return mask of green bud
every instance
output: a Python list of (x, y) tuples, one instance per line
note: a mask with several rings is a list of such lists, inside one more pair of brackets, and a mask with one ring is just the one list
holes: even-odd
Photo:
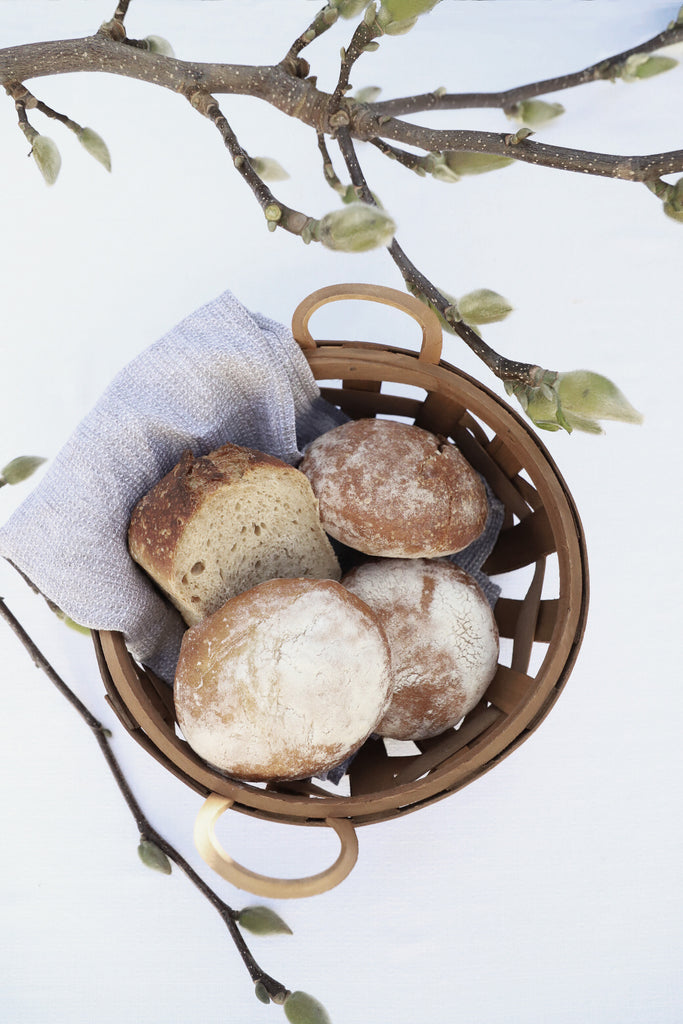
[(672, 58), (655, 54), (651, 55), (644, 53), (636, 53), (627, 58), (621, 69), (621, 78), (628, 83), (651, 77), (669, 70), (678, 65), (678, 61)]
[(265, 1004), (269, 1004), (271, 1000), (266, 988), (262, 981), (258, 981), (255, 985), (255, 994), (258, 1000)]
[(676, 20), (677, 25), (678, 24), (683, 24), (683, 5), (679, 10)]
[(446, 158), (446, 154), (435, 153), (431, 153), (429, 162), (428, 169), (431, 174), (435, 179), (448, 183), (453, 183), (459, 181), (459, 176), (450, 166)]
[(290, 1024), (331, 1024), (331, 1020), (323, 1005), (313, 997), (301, 991), (295, 991), (288, 995), (284, 1003), (284, 1012)]
[(31, 154), (37, 165), (44, 179), (48, 185), (53, 185), (57, 179), (61, 166), (61, 157), (58, 149), (56, 145), (50, 138), (38, 134), (33, 142)]
[(507, 317), (514, 309), (506, 298), (489, 289), (478, 289), (459, 298), (457, 303), (461, 317), (467, 324), (488, 324), (501, 321)]
[(385, 30), (386, 34), (395, 36), (405, 34), (413, 28), (417, 22), (417, 17), (405, 19), (398, 21), (392, 21), (387, 24)]
[(158, 871), (164, 874), (171, 874), (172, 869), (170, 861), (166, 855), (156, 844), (149, 840), (141, 839), (138, 848), (138, 854), (143, 864), (153, 870)]
[(348, 19), (355, 17), (365, 10), (369, 3), (369, 0), (332, 0), (334, 6), (342, 17)]
[(256, 935), (292, 934), (291, 928), (270, 908), (263, 906), (250, 906), (239, 912), (237, 916), (239, 926)]
[[(453, 335), (457, 334), (453, 327), (444, 316), (439, 309), (435, 306), (417, 289), (408, 283), (407, 287), (409, 292), (415, 296), (436, 314), (441, 324), (443, 330)], [(442, 288), (438, 288), (439, 293), (450, 303), (448, 309), (451, 311), (454, 319), (459, 321), (461, 318), (458, 308), (456, 299)]]
[(562, 407), (568, 418), (575, 416), (585, 420), (614, 420), (638, 424), (642, 423), (643, 417), (630, 403), (616, 385), (606, 377), (588, 370), (577, 370), (559, 374), (556, 386), (557, 394)]
[(325, 215), (318, 224), (317, 233), (318, 240), (329, 249), (350, 252), (363, 252), (388, 245), (396, 231), (395, 222), (384, 210), (361, 202), (355, 202), (346, 206), (341, 210), (335, 210)]
[(390, 17), (390, 21), (399, 22), (418, 17), (422, 14), (430, 12), (440, 0), (382, 0), (380, 14), (385, 11)]
[(19, 456), (9, 462), (0, 472), (0, 481), (5, 484), (14, 485), (22, 482), (30, 477), (47, 459), (35, 456)]
[(474, 175), (489, 172), (516, 162), (511, 158), (493, 154), (466, 152), (456, 152), (452, 151), (444, 154), (447, 165), (457, 176)]
[(559, 103), (552, 103), (541, 100), (525, 100), (518, 104), (509, 112), (508, 116), (530, 128), (534, 128), (542, 126), (565, 112), (565, 108)]
[(264, 209), (264, 214), (268, 222), (277, 224), (280, 220), (282, 216), (282, 209), (277, 203), (269, 203)]
[(55, 609), (55, 613), (60, 620), (64, 622), (64, 624), (75, 631), (85, 635), (90, 635), (91, 632), (89, 628), (78, 623), (67, 615), (60, 609)]
[[(515, 392), (525, 412), (537, 427), (551, 431), (558, 431), (563, 425), (570, 433), (571, 428), (562, 423), (558, 418), (560, 407), (557, 394), (553, 391), (550, 397), (540, 388), (527, 388), (522, 392)], [(520, 394), (524, 395), (526, 401), (521, 401)]]
[(381, 87), (373, 86), (367, 86), (356, 91), (354, 97), (358, 103), (372, 103), (376, 101), (381, 93)]
[(147, 49), (151, 52), (168, 57), (175, 57), (174, 51), (170, 43), (163, 37), (156, 35), (147, 35), (144, 40), (147, 45)]
[[(358, 194), (353, 185), (348, 185), (341, 195), (341, 200), (346, 206), (359, 201)], [(377, 206), (381, 209), (383, 209), (383, 205), (375, 192), (370, 192)]]
[(109, 151), (103, 139), (93, 130), (87, 127), (81, 129), (77, 134), (78, 139), (87, 152), (105, 167), (109, 171), (111, 171), (111, 160)]

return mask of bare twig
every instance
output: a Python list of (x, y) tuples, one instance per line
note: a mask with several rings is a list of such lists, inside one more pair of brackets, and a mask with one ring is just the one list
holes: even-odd
[(324, 133), (318, 131), (317, 135), (318, 147), (323, 160), (323, 173), (326, 181), (336, 192), (342, 195), (346, 193), (346, 188), (337, 175), (328, 149)]
[(308, 27), (293, 43), (281, 64), (286, 69), (291, 69), (301, 77), (301, 66), (304, 62), (297, 63), (297, 59), (302, 50), (330, 28), (338, 20), (338, 10), (328, 4), (316, 14), (314, 19)]
[(4, 600), (0, 597), (0, 615), (7, 623), (23, 645), (36, 667), (42, 670), (59, 691), (75, 709), (94, 734), (99, 747), (123, 797), (136, 823), (141, 839), (153, 842), (171, 860), (178, 866), (193, 884), (211, 904), (224, 922), (253, 981), (262, 983), (271, 998), (282, 999), (287, 992), (286, 987), (262, 970), (251, 953), (237, 925), (238, 913), (218, 897), (177, 850), (152, 826), (133, 793), (126, 779), (109, 742), (110, 733), (97, 719), (66, 683), (39, 649), (7, 606)]
[(441, 89), (429, 93), (380, 101), (370, 104), (374, 113), (395, 116), (403, 116), (425, 111), (463, 109), (490, 108), (511, 109), (524, 100), (594, 82), (613, 78), (629, 57), (639, 53), (648, 53), (683, 40), (683, 24), (675, 24), (642, 43), (587, 67), (580, 71), (496, 92), (459, 94), (449, 93)]
[[(414, 266), (394, 237), (388, 249), (407, 285), (421, 293), (428, 302), (433, 305), (456, 332), (495, 375), (504, 380), (518, 381), (537, 387), (547, 371), (537, 365), (510, 360), (494, 351), (464, 322), (455, 318), (453, 306), (423, 274)], [(336, 137), (353, 183), (362, 201), (376, 206), (376, 204), (362, 170), (349, 133), (341, 128)]]

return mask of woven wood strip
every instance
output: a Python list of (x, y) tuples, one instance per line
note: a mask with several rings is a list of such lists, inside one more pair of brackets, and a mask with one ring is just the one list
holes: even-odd
[(346, 414), (353, 418), (368, 418), (377, 415), (398, 415), (414, 419), (418, 412), (422, 403), (418, 400), (407, 397), (388, 394), (380, 394), (351, 389), (345, 390), (323, 387), (320, 392), (323, 398), (342, 409)]
[(450, 398), (433, 391), (428, 393), (415, 418), (415, 425), (439, 435), (450, 437), (465, 412), (464, 406), (454, 401)]
[[(501, 597), (497, 601), (494, 612), (501, 637), (514, 638), (517, 626), (517, 622), (522, 606), (522, 600), (508, 599)], [(559, 601), (555, 599), (540, 601), (534, 637), (535, 642), (549, 643), (557, 620)]]
[(533, 578), (522, 604), (517, 622), (517, 627), (513, 643), (513, 653), (511, 663), (511, 669), (525, 674), (529, 666), (530, 658), (535, 636), (545, 572), (545, 558), (539, 558), (535, 566)]
[(463, 722), (459, 728), (447, 732), (429, 747), (425, 749), (420, 757), (411, 759), (412, 763), (400, 768), (396, 775), (395, 782), (401, 784), (416, 780), (438, 767), (455, 754), (463, 750), (466, 746), (484, 733), (490, 726), (501, 718), (503, 714), (502, 710), (492, 706), (488, 707), (484, 706), (473, 711)]
[(532, 563), (556, 550), (555, 541), (546, 510), (542, 507), (511, 528), (501, 531), (496, 547), (482, 568), (489, 575), (499, 575)]
[(517, 452), (510, 448), (508, 444), (500, 437), (496, 435), (491, 441), (488, 447), (488, 452), (491, 457), (500, 467), (506, 476), (511, 479), (517, 475), (522, 468), (522, 464), (520, 460)]
[(501, 711), (509, 715), (514, 713), (528, 696), (530, 691), (535, 687), (535, 679), (523, 673), (499, 664), (496, 674), (485, 695), (485, 699)]
[(459, 426), (451, 436), (472, 466), (485, 477), (496, 495), (509, 511), (521, 520), (530, 514), (530, 509), (523, 497), (512, 482), (505, 474), (498, 464), (489, 454), (489, 445), (483, 446), (464, 428)]

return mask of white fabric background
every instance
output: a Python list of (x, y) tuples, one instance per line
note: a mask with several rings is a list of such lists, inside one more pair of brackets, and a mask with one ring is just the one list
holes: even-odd
[[(592, 594), (588, 629), (575, 671), (552, 714), (521, 748), (482, 779), (449, 799), (397, 821), (360, 830), (360, 863), (341, 887), (314, 900), (276, 905), (296, 934), (251, 943), (266, 971), (321, 998), (336, 1024), (372, 1021), (489, 1024), (679, 1024), (682, 1011), (681, 801), (679, 628), (681, 553), (676, 527), (680, 505), (680, 282), (683, 227), (666, 219), (644, 187), (521, 165), (452, 186), (422, 180), (364, 150), (361, 156), (374, 189), (399, 222), (399, 238), (416, 263), (452, 294), (490, 286), (513, 300), (515, 314), (486, 332), (491, 344), (508, 354), (559, 369), (589, 367), (612, 377), (647, 418), (642, 429), (613, 424), (604, 438), (543, 434), (578, 503), (589, 544)], [(365, 280), (400, 287), (399, 276), (383, 251), (351, 258), (304, 246), (283, 232), (270, 235), (211, 127), (174, 94), (104, 75), (34, 82), (41, 99), (101, 132), (111, 148), (115, 169), (110, 177), (52, 123), (46, 131), (60, 141), (64, 162), (60, 182), (48, 190), (29, 163), (11, 102), (0, 105), (0, 308), (2, 312), (0, 463), (24, 452), (53, 456), (117, 371), (185, 315), (229, 287), (244, 305), (285, 324), (304, 295), (334, 281)], [(90, 734), (3, 626), (0, 630), (2, 690), (0, 897), (3, 907), (0, 1016), (14, 1024), (118, 1024), (123, 1020), (246, 1024), (283, 1017), (254, 1000), (251, 983), (217, 916), (177, 870), (169, 879), (143, 869), (136, 856), (137, 832)], [(504, 87), (573, 70), (655, 34), (675, 15), (679, 4), (639, 0), (446, 2), (408, 35), (386, 41), (354, 71), (354, 86), (384, 82), (385, 96), (446, 86), (463, 91)], [(166, 35), (183, 58), (248, 62), (277, 61), (316, 8), (306, 0), (135, 0), (129, 32)], [(115, 749), (152, 821), (197, 865), (190, 834), (200, 799), (157, 766), (124, 735), (105, 704), (88, 640), (65, 629), (3, 564), (0, 591), (55, 665), (115, 734)], [(637, 85), (601, 83), (559, 95), (568, 113), (539, 135), (553, 143), (626, 154), (679, 149), (683, 69)], [(224, 107), (247, 150), (280, 158), (293, 175), (277, 189), (285, 201), (319, 215), (336, 204), (321, 178), (316, 143), (304, 129), (243, 98)], [(320, 830), (290, 829), (231, 816), (220, 831), (232, 854), (259, 871), (318, 871), (335, 856), (336, 840)], [(109, 1), (6, 2), (0, 5), (0, 43), (87, 34), (113, 12)], [(396, 312), (353, 305), (346, 311), (345, 333), (413, 344), (416, 330)], [(498, 111), (446, 114), (437, 123), (505, 130), (509, 124)], [(455, 338), (445, 339), (445, 356), (501, 393), (502, 389)], [(339, 29), (318, 44), (325, 88), (345, 33)], [(342, 308), (317, 313), (312, 326), (323, 336), (339, 336)], [(28, 493), (27, 484), (0, 492), (3, 519)], [(260, 901), (215, 882), (234, 906)]]

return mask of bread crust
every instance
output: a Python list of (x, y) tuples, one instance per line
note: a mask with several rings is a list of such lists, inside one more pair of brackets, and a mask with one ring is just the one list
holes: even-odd
[(174, 693), (178, 723), (187, 741), (200, 756), (228, 774), (251, 782), (306, 778), (333, 768), (347, 759), (369, 736), (388, 704), (391, 685), (389, 642), (372, 610), (337, 582), (299, 579), (281, 579), (265, 582), (229, 600), (222, 608), (185, 633), (176, 674)]
[(447, 560), (390, 560), (367, 562), (345, 575), (341, 583), (372, 608), (387, 633), (392, 657), (393, 694), (385, 715), (376, 727), (379, 735), (404, 740), (423, 739), (438, 735), (453, 726), (479, 702), (496, 671), (499, 647), (498, 629), (491, 609), (476, 581), (463, 570)]
[[(319, 520), (318, 504), (308, 480), (299, 470), (270, 455), (228, 443), (205, 457), (196, 457), (185, 451), (178, 464), (134, 507), (127, 535), (130, 554), (178, 609), (188, 625), (194, 625), (240, 591), (274, 576), (340, 579), (341, 572), (333, 550)], [(250, 538), (245, 531), (254, 530)]]
[(488, 511), (484, 484), (455, 445), (419, 427), (392, 420), (362, 419), (344, 424), (321, 436), (310, 444), (299, 467), (307, 476), (318, 499), (322, 524), (330, 535), (345, 544), (368, 555), (406, 558), (437, 557), (461, 551), (480, 535), (485, 527)]

